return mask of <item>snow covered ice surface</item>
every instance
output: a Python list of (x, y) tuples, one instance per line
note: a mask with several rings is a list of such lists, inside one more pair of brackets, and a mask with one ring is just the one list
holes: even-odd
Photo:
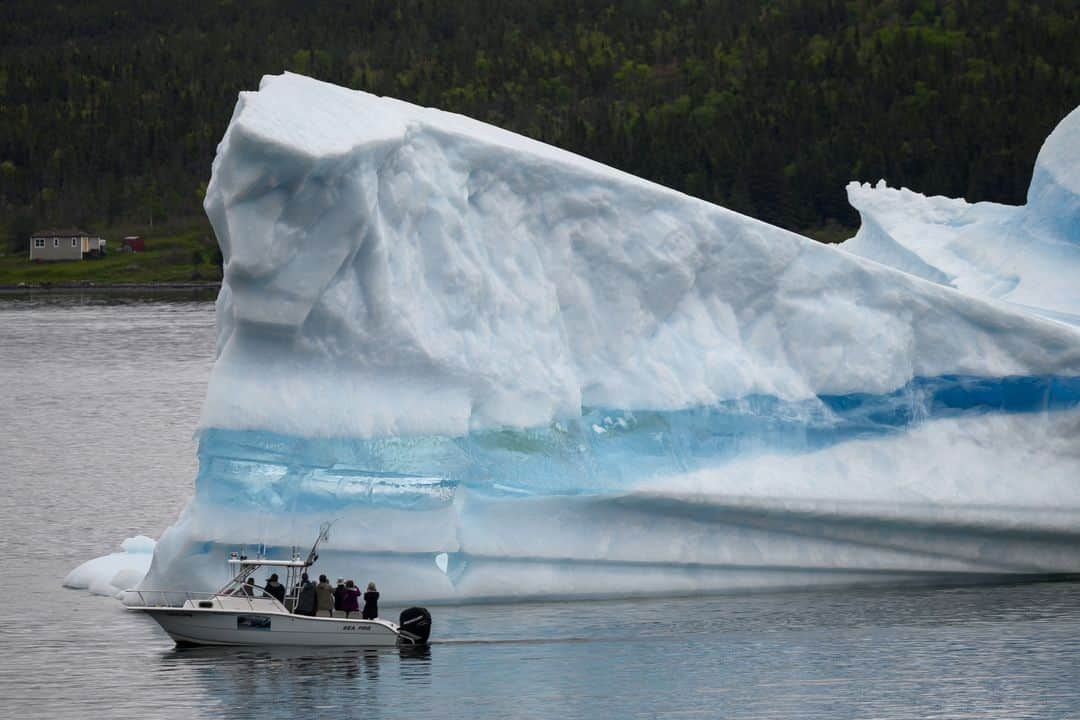
[(1037, 158), (1025, 207), (1016, 207), (987, 202), (969, 203), (962, 199), (928, 197), (912, 190), (889, 188), (883, 179), (874, 186), (852, 182), (847, 189), (850, 202), (859, 211), (863, 222), (856, 236), (842, 245), (845, 250), (978, 297), (1003, 300), (1028, 311), (1080, 326), (1080, 213), (1080, 107), (1068, 115), (1048, 137)]
[[(157, 545), (146, 589), (210, 589), (226, 580), (225, 557), (242, 546), (278, 557), (311, 542), (321, 521), (337, 520), (315, 571), (376, 582), (396, 602), (688, 593), (867, 582), (931, 582), (1080, 571), (1080, 329), (976, 296), (956, 270), (892, 241), (903, 273), (471, 119), (288, 75), (265, 77), (258, 92), (242, 93), (215, 160), (205, 205), (225, 256), (225, 281), (217, 303), (218, 347), (199, 432), (199, 469), (193, 501)], [(1024, 211), (1025, 242), (1058, 242), (1076, 226), (1056, 214), (1075, 211), (1075, 164), (1040, 159), (1035, 196)], [(1017, 292), (1007, 299), (1067, 314), (1072, 305)], [(1051, 140), (1072, 149), (1079, 119), (1075, 112)], [(899, 230), (866, 206), (859, 209), (878, 223), (880, 246)]]
[(121, 551), (87, 561), (70, 572), (63, 581), (63, 586), (78, 589), (85, 589), (96, 595), (112, 596), (122, 599), (124, 591), (137, 585), (148, 572), (156, 543), (153, 539), (141, 535), (124, 540), (121, 544)]

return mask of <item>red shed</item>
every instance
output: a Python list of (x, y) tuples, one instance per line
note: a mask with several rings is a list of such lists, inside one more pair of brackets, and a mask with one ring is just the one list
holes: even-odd
[(121, 248), (130, 248), (132, 252), (145, 252), (145, 242), (143, 238), (139, 236), (125, 236), (123, 239)]

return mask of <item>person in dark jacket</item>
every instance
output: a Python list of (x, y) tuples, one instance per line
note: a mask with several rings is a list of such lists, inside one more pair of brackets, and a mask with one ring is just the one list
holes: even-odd
[(284, 604), (285, 592), (285, 586), (279, 582), (278, 575), (275, 573), (270, 575), (264, 587), (264, 595), (276, 598), (280, 602)]
[(343, 610), (347, 619), (351, 613), (355, 613), (359, 611), (359, 602), (360, 592), (351, 579), (345, 583), (346, 591), (343, 603)]
[(232, 594), (235, 595), (250, 597), (254, 597), (255, 593), (254, 579), (249, 577), (246, 582), (234, 590)]
[(374, 583), (369, 581), (366, 592), (363, 594), (364, 604), (362, 614), (362, 619), (372, 620), (378, 618), (378, 604), (379, 594)]
[(344, 602), (347, 592), (344, 578), (337, 578), (337, 584), (334, 590), (334, 608), (335, 612), (343, 613), (345, 611)]
[(301, 579), (296, 608), (294, 612), (299, 615), (314, 616), (316, 612), (316, 596), (315, 585), (310, 581), (307, 573), (303, 573)]

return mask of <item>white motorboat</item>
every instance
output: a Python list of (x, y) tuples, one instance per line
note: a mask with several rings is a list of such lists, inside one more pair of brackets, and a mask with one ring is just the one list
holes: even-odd
[[(328, 526), (324, 527), (306, 560), (295, 555), (289, 560), (250, 558), (235, 552), (227, 561), (236, 573), (218, 592), (206, 593), (180, 591), (128, 590), (124, 600), (130, 610), (145, 613), (153, 617), (179, 646), (223, 645), (228, 646), (324, 646), (385, 647), (426, 645), (430, 632), (432, 619), (425, 608), (409, 608), (402, 612), (399, 625), (384, 619), (365, 620), (355, 617), (318, 617), (295, 614), (289, 611), (295, 604), (300, 574), (317, 560), (317, 544), (327, 536)], [(292, 592), (283, 603), (261, 587), (247, 582), (260, 567), (282, 568), (286, 575), (285, 587)]]

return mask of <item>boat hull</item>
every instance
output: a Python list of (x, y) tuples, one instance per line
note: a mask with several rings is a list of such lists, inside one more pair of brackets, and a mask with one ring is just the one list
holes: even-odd
[(403, 638), (392, 623), (380, 620), (309, 617), (277, 612), (257, 612), (209, 609), (144, 607), (131, 609), (143, 612), (154, 618), (178, 645), (217, 646), (263, 646), (390, 647), (412, 644), (407, 638)]

